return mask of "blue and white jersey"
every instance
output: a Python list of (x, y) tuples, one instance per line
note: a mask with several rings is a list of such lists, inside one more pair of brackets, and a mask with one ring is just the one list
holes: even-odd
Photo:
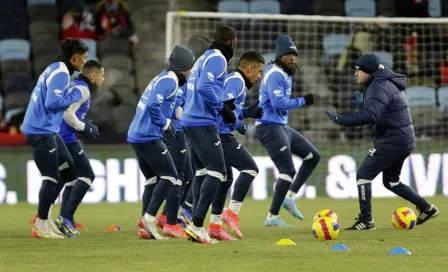
[[(227, 101), (235, 98), (235, 107), (234, 113), (238, 118), (239, 121), (245, 118), (242, 114), (242, 110), (245, 102), (247, 89), (243, 76), (237, 71), (229, 73), (225, 82), (225, 87), (224, 91), (222, 95), (222, 101)], [(238, 121), (233, 124), (225, 124), (223, 121), (221, 116), (218, 116), (218, 120), (217, 124), (218, 126), (218, 130), (220, 134), (226, 134), (231, 133), (238, 127), (239, 123)]]
[(61, 62), (55, 62), (48, 66), (40, 76), (32, 92), (23, 123), (23, 131), (24, 135), (43, 134), (58, 133), (60, 128), (64, 113), (66, 107), (82, 99), (82, 93), (78, 90), (69, 93), (68, 89), (70, 77), (68, 69), (65, 63)]
[(210, 49), (205, 52), (196, 62), (191, 71), (187, 84), (187, 91), (185, 105), (181, 120), (181, 126), (197, 126), (216, 125), (218, 111), (219, 111), (223, 108), (223, 104), (221, 100), (222, 93), (224, 90), (224, 82), (226, 78), (227, 62), (223, 54), (218, 49)]
[(169, 127), (171, 120), (165, 116), (172, 116), (175, 105), (176, 95), (178, 88), (178, 79), (174, 72), (170, 71), (163, 71), (150, 82), (141, 96), (136, 109), (136, 113), (129, 128), (128, 133), (127, 141), (133, 143), (138, 143), (149, 142), (163, 137), (163, 130)]
[(85, 129), (85, 124), (83, 121), (90, 107), (91, 95), (89, 84), (85, 80), (77, 78), (70, 83), (69, 92), (71, 92), (75, 89), (79, 90), (83, 94), (83, 98), (77, 102), (74, 103), (68, 107), (64, 114), (63, 120), (61, 124), (59, 134), (65, 143), (72, 143), (77, 141), (77, 131), (81, 131)]
[(303, 97), (291, 99), (292, 79), (283, 69), (272, 63), (268, 68), (262, 80), (260, 88), (260, 105), (264, 110), (263, 118), (255, 120), (256, 122), (265, 123), (281, 124), (286, 125), (288, 121), (288, 111), (305, 106), (305, 100)]

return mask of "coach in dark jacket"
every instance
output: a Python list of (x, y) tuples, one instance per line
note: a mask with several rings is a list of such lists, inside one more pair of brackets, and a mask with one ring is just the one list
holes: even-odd
[(420, 213), (416, 223), (421, 224), (438, 215), (439, 211), (435, 206), (431, 205), (408, 186), (400, 182), (400, 176), (403, 163), (415, 147), (415, 138), (411, 115), (404, 91), (406, 86), (406, 76), (395, 73), (380, 63), (379, 57), (372, 53), (361, 56), (358, 60), (356, 76), (358, 77), (358, 81), (365, 89), (365, 100), (362, 92), (355, 92), (353, 103), (361, 107), (361, 111), (346, 115), (336, 115), (328, 111), (325, 112), (331, 120), (340, 125), (347, 126), (357, 126), (368, 125), (371, 132), (374, 145), (359, 168), (356, 175), (361, 214), (354, 224), (346, 230), (359, 230), (376, 229), (371, 214), (371, 182), (379, 173), (383, 171), (383, 185), (394, 193), (416, 205)]

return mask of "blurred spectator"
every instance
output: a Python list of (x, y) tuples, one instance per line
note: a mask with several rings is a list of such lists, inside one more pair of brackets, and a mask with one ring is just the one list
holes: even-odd
[(70, 37), (75, 38), (96, 39), (97, 36), (95, 26), (95, 20), (93, 14), (87, 7), (80, 3), (78, 3), (67, 12), (64, 16), (62, 20), (62, 31), (61, 40), (64, 40)]
[(135, 32), (135, 28), (130, 18), (128, 6), (126, 1), (120, 0), (104, 0), (97, 3), (97, 10), (96, 25), (97, 29), (98, 39), (106, 39), (111, 37), (116, 38), (128, 38), (130, 42), (134, 44), (138, 42), (138, 38)]

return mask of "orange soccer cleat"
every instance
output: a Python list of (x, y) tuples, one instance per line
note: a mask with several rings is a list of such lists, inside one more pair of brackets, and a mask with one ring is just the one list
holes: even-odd
[(229, 209), (226, 209), (221, 215), (224, 222), (228, 227), (232, 233), (240, 239), (243, 239), (243, 235), (240, 230), (239, 223), (239, 216), (235, 213)]
[(236, 239), (227, 234), (222, 225), (211, 223), (210, 223), (207, 231), (209, 236), (217, 240), (228, 241), (232, 241), (236, 240)]
[(187, 235), (179, 225), (179, 224), (174, 225), (166, 224), (165, 224), (163, 228), (163, 233), (167, 236), (173, 237), (176, 238), (187, 238)]

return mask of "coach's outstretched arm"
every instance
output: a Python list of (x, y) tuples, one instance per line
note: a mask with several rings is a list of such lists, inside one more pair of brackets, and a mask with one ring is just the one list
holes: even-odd
[(277, 72), (270, 74), (269, 79), (266, 84), (269, 98), (273, 106), (278, 110), (284, 110), (288, 111), (297, 108), (303, 107), (307, 105), (311, 105), (313, 102), (313, 97), (310, 93), (302, 97), (290, 99), (285, 96), (285, 91), (283, 87), (285, 84), (285, 79), (283, 75)]
[(200, 76), (196, 91), (198, 91), (204, 99), (213, 109), (220, 110), (223, 108), (223, 104), (220, 98), (215, 91), (214, 86), (217, 79), (223, 76), (226, 71), (226, 60), (218, 56), (212, 56), (204, 66), (203, 70)]
[(336, 115), (328, 111), (326, 111), (329, 118), (339, 125), (350, 126), (360, 126), (376, 122), (384, 111), (389, 103), (389, 98), (384, 90), (380, 84), (373, 82), (369, 87), (370, 91), (366, 95), (366, 100), (362, 110), (358, 112), (352, 114), (344, 115)]
[(47, 94), (45, 100), (45, 105), (46, 109), (51, 110), (57, 110), (68, 106), (82, 99), (83, 95), (79, 89), (75, 89), (71, 92), (66, 95), (64, 95), (65, 90), (70, 78), (69, 77), (68, 73), (62, 72), (64, 71), (59, 72), (55, 71), (58, 73), (51, 77), (51, 74), (47, 81)]

